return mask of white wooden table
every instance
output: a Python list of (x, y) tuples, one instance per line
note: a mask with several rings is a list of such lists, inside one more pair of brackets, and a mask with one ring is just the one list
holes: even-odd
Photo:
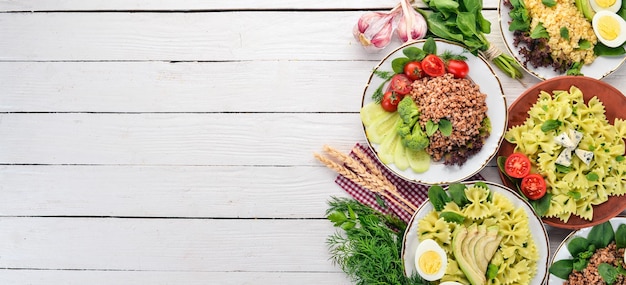
[[(92, 0), (0, 0), (0, 284), (350, 284), (344, 274), (330, 262), (325, 240), (335, 229), (323, 216), (330, 196), (348, 196), (333, 182), (335, 175), (311, 156), (327, 143), (345, 152), (364, 139), (358, 114), (362, 91), (371, 70), (386, 52), (366, 54), (350, 34), (359, 16), (368, 10), (386, 10), (398, 3), (394, 0), (334, 0), (304, 1)], [(485, 14), (495, 27), (488, 39), (504, 50), (497, 24), (497, 0), (485, 0)], [(509, 104), (526, 88), (498, 71)], [(604, 79), (623, 91), (626, 87), (625, 68)], [(488, 180), (500, 182), (494, 162), (480, 173)], [(553, 249), (569, 231), (549, 229)], [(540, 81), (527, 74), (522, 82), (528, 87)], [(398, 46), (396, 41), (386, 51)]]

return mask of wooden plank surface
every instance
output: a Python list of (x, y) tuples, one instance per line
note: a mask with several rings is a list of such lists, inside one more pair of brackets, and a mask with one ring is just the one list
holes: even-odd
[[(358, 115), (364, 85), (371, 69), (397, 42), (381, 53), (365, 53), (350, 33), (359, 16), (370, 10), (386, 10), (398, 2), (389, 0), (255, 1), (226, 1), (166, 0), (150, 1), (0, 0), (0, 284), (352, 284), (330, 260), (324, 240), (335, 230), (323, 216), (329, 196), (348, 196), (333, 182), (335, 174), (315, 161), (311, 154), (327, 143), (345, 152), (364, 138)], [(509, 104), (526, 88), (540, 81), (528, 75), (519, 83), (498, 72)], [(493, 24), (493, 33), (487, 38), (504, 51), (497, 24), (497, 0), (485, 1), (485, 15)], [(621, 70), (604, 80), (621, 89), (626, 89), (626, 72)], [(552, 250), (569, 231), (550, 228)], [(493, 161), (481, 174), (489, 181), (500, 181)]]
[[(61, 0), (44, 1), (38, 0), (0, 0), (0, 11), (114, 11), (125, 10), (148, 11), (181, 11), (228, 10), (303, 9), (323, 10), (342, 9), (366, 9), (371, 10), (391, 8), (399, 2), (388, 0), (331, 0), (309, 1), (285, 0), (271, 0), (223, 1), (215, 0), (211, 1), (193, 0), (135, 0), (131, 1), (121, 0), (111, 0), (107, 1), (89, 0), (83, 1)], [(497, 7), (498, 0), (485, 0), (483, 6), (488, 9), (493, 9)], [(416, 6), (421, 7), (425, 6), (422, 1), (413, 1)]]

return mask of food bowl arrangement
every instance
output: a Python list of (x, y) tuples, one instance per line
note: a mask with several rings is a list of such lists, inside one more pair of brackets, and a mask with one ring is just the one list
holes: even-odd
[(626, 98), (619, 90), (604, 82), (593, 78), (576, 76), (561, 76), (538, 83), (525, 91), (509, 108), (508, 127), (504, 140), (498, 152), (501, 180), (508, 188), (517, 189), (521, 184), (519, 178), (510, 177), (500, 161), (514, 154), (521, 153), (531, 160), (531, 172), (535, 172), (545, 177), (546, 195), (535, 201), (531, 201), (545, 223), (555, 227), (573, 229), (588, 227), (602, 223), (616, 216), (626, 208), (624, 165), (624, 138), (626, 134), (626, 125), (624, 121), (624, 110), (626, 110)]
[[(581, 0), (549, 3), (538, 0), (531, 0), (527, 5), (524, 1), (500, 0), (498, 7), (500, 29), (507, 48), (523, 68), (532, 75), (543, 80), (565, 75), (582, 75), (596, 79), (602, 79), (620, 68), (626, 59), (623, 44), (626, 39), (626, 29), (618, 26), (626, 26), (626, 22), (616, 13), (608, 10), (596, 12), (591, 7), (587, 7), (585, 13), (580, 13), (581, 5), (593, 1)], [(608, 42), (603, 39), (598, 27), (605, 21), (614, 23), (617, 34), (612, 42)], [(547, 62), (551, 62), (550, 66), (540, 66)], [(616, 11), (622, 7), (615, 7)]]
[[(472, 54), (461, 45), (439, 39), (428, 39), (405, 44), (396, 49), (382, 59), (374, 69), (364, 90), (361, 106), (361, 117), (367, 142), (378, 158), (390, 171), (408, 181), (426, 184), (446, 184), (464, 180), (481, 171), (496, 154), (506, 128), (507, 108), (501, 84), (491, 67), (484, 58)], [(467, 100), (467, 96), (471, 96), (474, 100)], [(414, 98), (413, 102), (404, 99), (410, 98)], [(452, 151), (443, 151), (449, 147)], [(415, 65), (419, 60), (420, 66)]]
[(438, 186), (432, 186), (429, 190), (429, 199), (419, 207), (409, 223), (405, 233), (402, 251), (405, 273), (408, 277), (416, 274), (429, 281), (454, 282), (444, 284), (486, 284), (485, 278), (522, 284), (543, 284), (547, 281), (550, 256), (548, 235), (540, 217), (536, 215), (529, 203), (514, 191), (498, 183), (474, 181), (450, 184), (445, 190)]
[[(571, 279), (571, 281), (587, 284), (591, 284), (598, 281), (598, 277), (606, 282), (616, 277), (616, 273), (623, 272), (626, 267), (626, 258), (624, 255), (624, 249), (626, 246), (626, 217), (618, 216), (598, 225), (583, 228), (572, 232), (561, 242), (556, 251), (550, 269), (548, 285), (562, 285), (566, 280)], [(587, 274), (583, 274), (583, 270), (587, 270)], [(577, 271), (573, 273), (573, 268)]]

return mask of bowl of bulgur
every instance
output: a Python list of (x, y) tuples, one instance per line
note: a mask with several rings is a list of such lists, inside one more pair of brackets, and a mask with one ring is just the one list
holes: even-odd
[[(507, 104), (500, 81), (486, 59), (479, 55), (473, 55), (463, 45), (440, 39), (435, 39), (438, 55), (447, 52), (464, 55), (470, 71), (465, 78), (455, 78), (449, 73), (441, 76), (412, 81), (412, 92), (404, 96), (412, 96), (420, 109), (420, 118), (418, 123), (423, 125), (444, 118), (451, 122), (453, 131), (450, 136), (442, 136), (436, 133), (430, 137), (430, 143), (427, 150), (431, 159), (428, 170), (419, 173), (410, 168), (401, 169), (394, 163), (386, 163), (380, 156), (381, 144), (372, 142), (364, 125), (365, 138), (379, 160), (393, 173), (408, 181), (426, 184), (447, 184), (468, 179), (482, 170), (495, 155), (502, 141), (507, 122)], [(392, 71), (392, 60), (403, 56), (403, 49), (410, 47), (422, 48), (426, 40), (420, 40), (402, 45), (384, 57), (373, 70), (364, 90), (361, 104), (361, 108), (375, 101), (372, 97), (378, 87), (383, 85), (387, 81), (376, 74)], [(489, 134), (477, 140), (481, 133), (481, 123), (486, 119), (490, 124)], [(468, 151), (461, 147), (468, 145), (480, 146)]]
[[(498, 8), (500, 28), (506, 46), (509, 51), (526, 71), (539, 79), (543, 80), (565, 75), (582, 75), (597, 79), (602, 79), (617, 70), (626, 60), (626, 54), (609, 55), (606, 53), (599, 55), (594, 48), (600, 44), (591, 23), (577, 7), (574, 0), (557, 0), (553, 7), (546, 6), (542, 0), (500, 0)], [(517, 25), (512, 25), (514, 20), (510, 13), (516, 8), (510, 4), (518, 1), (522, 2), (530, 18), (530, 24), (529, 31), (516, 30), (512, 31), (508, 28), (516, 29)], [(544, 31), (542, 36), (532, 33), (539, 30)]]
[[(621, 227), (626, 227), (626, 217), (622, 216), (618, 216), (607, 221), (607, 225), (610, 225), (613, 231), (613, 238), (605, 241), (606, 245), (588, 247), (586, 250), (580, 248), (580, 241), (586, 241), (593, 245), (594, 242), (588, 240), (593, 227), (582, 228), (571, 233), (560, 243), (554, 256), (551, 268), (553, 272), (549, 277), (548, 281), (548, 285), (575, 285), (598, 284), (606, 284), (606, 273), (600, 273), (601, 267), (626, 268), (625, 250), (622, 237), (617, 236), (623, 234), (623, 229), (617, 230)], [(573, 265), (574, 268), (569, 272), (563, 273), (564, 267), (555, 265), (555, 263), (567, 264), (570, 260), (576, 262), (577, 258), (580, 260), (584, 258), (585, 262), (578, 261), (579, 265)], [(612, 284), (615, 285), (626, 285), (626, 275), (622, 274), (617, 274)], [(578, 251), (577, 256), (573, 256), (569, 249)], [(560, 278), (564, 276), (559, 277), (556, 275), (567, 275), (567, 278)], [(622, 243), (616, 240), (622, 238)], [(575, 239), (579, 242), (572, 244)], [(605, 228), (604, 235), (608, 228)]]

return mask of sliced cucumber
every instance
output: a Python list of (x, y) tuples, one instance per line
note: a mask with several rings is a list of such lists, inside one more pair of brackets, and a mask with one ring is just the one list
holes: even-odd
[(396, 127), (397, 123), (401, 121), (400, 115), (396, 112), (391, 113), (387, 112), (387, 114), (381, 117), (377, 120), (371, 123), (369, 127), (366, 127), (366, 134), (371, 143), (380, 144), (384, 141), (385, 137), (389, 134), (396, 134)]
[(413, 171), (417, 173), (421, 173), (425, 172), (429, 169), (430, 165), (431, 158), (425, 150), (420, 150), (418, 151), (405, 148), (406, 152), (406, 156), (410, 166)]
[[(394, 131), (385, 136), (378, 149), (378, 156), (382, 163), (386, 164), (390, 164), (394, 163), (396, 151), (397, 148), (402, 146), (401, 137)], [(398, 120), (397, 124), (395, 124), (391, 127), (395, 130), (400, 121)]]
[(398, 169), (402, 170), (406, 170), (410, 165), (406, 154), (406, 147), (405, 147), (400, 139), (399, 141), (398, 139), (398, 144), (396, 147), (394, 157), (394, 163)]
[(374, 122), (386, 115), (391, 113), (384, 110), (381, 105), (375, 102), (372, 102), (362, 107), (360, 111), (360, 115), (362, 122), (366, 127), (370, 125)]

